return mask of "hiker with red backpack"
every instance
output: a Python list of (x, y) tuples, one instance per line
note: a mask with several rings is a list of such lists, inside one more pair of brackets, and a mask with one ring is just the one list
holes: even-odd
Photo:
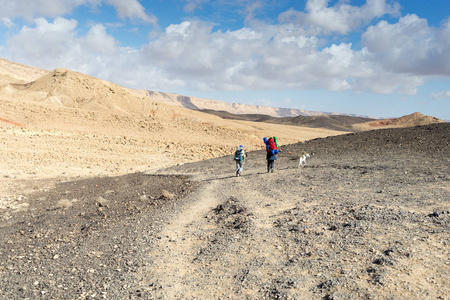
[(268, 139), (264, 137), (264, 142), (266, 145), (266, 149), (267, 155), (266, 153), (267, 165), (267, 171), (273, 173), (274, 163), (277, 158), (276, 155), (279, 153), (278, 148), (277, 138), (275, 137), (271, 137)]

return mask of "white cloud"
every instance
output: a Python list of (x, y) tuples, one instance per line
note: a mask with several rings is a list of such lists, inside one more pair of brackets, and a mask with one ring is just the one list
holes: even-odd
[(67, 50), (70, 50), (73, 45), (74, 30), (78, 24), (76, 20), (69, 20), (62, 18), (56, 18), (52, 24), (43, 18), (35, 19), (36, 27), (32, 28), (27, 26), (24, 26), (17, 35), (9, 39), (7, 42), (10, 52), (14, 53), (14, 57), (18, 59), (30, 62), (38, 62), (42, 60), (49, 60), (54, 59), (57, 61), (62, 58)]
[(197, 86), (204, 89), (220, 88), (235, 89), (240, 87), (251, 79), (254, 75), (247, 76), (240, 73), (262, 51), (261, 46), (266, 42), (263, 34), (244, 29), (232, 32), (212, 32), (212, 25), (200, 22), (184, 22), (177, 25), (172, 25), (167, 28), (164, 34), (143, 48), (143, 58), (145, 63), (155, 65), (165, 73), (168, 78), (183, 78), (187, 85)]
[(78, 21), (62, 18), (57, 18), (52, 22), (40, 18), (35, 20), (35, 27), (25, 26), (14, 36), (7, 40), (7, 50), (0, 48), (1, 56), (26, 64), (50, 70), (61, 67), (80, 72), (99, 78), (107, 80), (130, 87), (150, 87), (155, 89), (182, 85), (179, 78), (168, 79), (161, 75), (161, 71), (151, 64), (144, 65), (141, 61), (141, 55), (140, 50), (126, 47), (120, 47), (118, 41), (112, 36), (108, 34), (105, 27), (101, 24), (94, 24), (84, 36), (79, 36), (77, 31)]
[(401, 94), (408, 95), (415, 95), (417, 92), (417, 88), (425, 83), (425, 77), (405, 74), (391, 73), (383, 69), (377, 69), (378, 66), (367, 63), (370, 68), (367, 76), (363, 76), (356, 78), (352, 86), (354, 91), (359, 92), (363, 92), (367, 91), (382, 94), (391, 94), (397, 91)]
[(442, 23), (442, 27), (438, 34), (438, 37), (443, 43), (450, 44), (450, 17), (449, 17)]
[(36, 16), (54, 17), (66, 14), (72, 11), (72, 9), (81, 5), (85, 5), (89, 3), (94, 3), (99, 1), (95, 0), (68, 0), (64, 1), (56, 0), (35, 0), (31, 1), (27, 0), (0, 0), (0, 7), (2, 7), (0, 13), (0, 17), (5, 17), (13, 19), (16, 18), (24, 18), (30, 21)]
[(293, 23), (302, 27), (308, 32), (312, 34), (326, 34), (333, 33), (346, 34), (353, 30), (357, 29), (370, 23), (374, 18), (378, 18), (387, 14), (392, 15), (398, 15), (399, 11), (399, 5), (395, 2), (391, 5), (387, 4), (385, 0), (367, 0), (365, 4), (360, 7), (354, 6), (347, 4), (348, 1), (339, 1), (333, 6), (329, 7), (329, 0), (308, 0), (306, 4), (306, 12), (302, 12), (291, 9), (279, 16), (280, 22)]
[(18, 34), (7, 41), (9, 50), (15, 60), (35, 66), (41, 67), (47, 69), (54, 69), (58, 67), (63, 67), (89, 74), (98, 73), (94, 70), (101, 70), (108, 69), (108, 65), (120, 54), (120, 50), (115, 39), (107, 34), (104, 26), (99, 24), (92, 26), (84, 37), (78, 38), (76, 33), (77, 21), (60, 18), (56, 18), (52, 23), (42, 18), (35, 20), (36, 26), (32, 28), (27, 26), (23, 27)]
[(14, 24), (9, 18), (3, 18), (5, 17), (1, 18), (0, 19), (0, 24), (2, 24), (8, 28), (12, 28)]
[(283, 88), (287, 86), (294, 88), (325, 86), (333, 90), (348, 90), (350, 86), (346, 79), (353, 66), (352, 58), (353, 54), (350, 44), (333, 45), (318, 52), (318, 41), (315, 37), (295, 36), (286, 36), (285, 32), (276, 27), (266, 27), (264, 32), (253, 30), (247, 27), (237, 31), (217, 32), (212, 32), (212, 26), (201, 22), (184, 22), (180, 24), (169, 26), (163, 35), (148, 44), (143, 50), (144, 63), (155, 65), (164, 72), (168, 78), (184, 78), (187, 86), (208, 89), (231, 89), (238, 90), (246, 88), (257, 89)]
[(386, 70), (398, 74), (413, 74), (419, 76), (424, 76), (441, 75), (450, 76), (450, 40), (447, 35), (450, 31), (448, 25), (438, 29), (429, 27), (427, 21), (415, 15), (409, 15), (400, 18), (398, 23), (390, 24), (385, 21), (381, 21), (377, 25), (369, 27), (362, 37), (364, 46), (373, 54), (372, 57), (373, 62), (381, 65)]
[(201, 9), (203, 5), (203, 4), (208, 3), (211, 1), (209, 0), (183, 0), (181, 1), (186, 2), (186, 4), (183, 9), (187, 12), (193, 12), (198, 9)]
[(111, 36), (106, 33), (106, 29), (102, 24), (97, 24), (92, 27), (84, 38), (80, 39), (80, 45), (84, 48), (87, 53), (93, 53), (116, 54), (117, 48), (117, 41)]
[(53, 17), (62, 16), (71, 13), (73, 9), (82, 6), (98, 7), (104, 2), (113, 6), (116, 10), (120, 18), (138, 19), (144, 22), (156, 24), (157, 20), (154, 16), (146, 14), (145, 9), (138, 0), (62, 0), (13, 0), (0, 0), (0, 17), (13, 19), (16, 18), (23, 18), (30, 22), (36, 17)]
[(450, 91), (442, 91), (444, 92), (432, 93), (430, 96), (430, 98), (438, 100), (450, 99)]
[(367, 91), (384, 94), (397, 92), (408, 95), (417, 94), (417, 89), (433, 76), (450, 75), (449, 67), (448, 37), (445, 33), (450, 27), (447, 22), (439, 29), (430, 29), (424, 20), (411, 16), (407, 16), (400, 19), (398, 23), (392, 24), (382, 21), (375, 26), (370, 27), (364, 35), (364, 48), (357, 50), (353, 48), (351, 43), (339, 43), (324, 47), (322, 40), (314, 36), (309, 36), (289, 24), (283, 24), (279, 26), (258, 24), (259, 27), (223, 32), (213, 32), (210, 24), (198, 22), (186, 22), (176, 25), (172, 25), (157, 39), (149, 43), (143, 50), (143, 63), (156, 65), (165, 77), (182, 79), (185, 86), (206, 90), (223, 89), (241, 90), (246, 89), (281, 89), (285, 88), (300, 89), (323, 88), (334, 91), (348, 91), (363, 92)]
[[(320, 37), (306, 34), (304, 30), (295, 24), (288, 23), (270, 25), (258, 22), (234, 31), (213, 31), (214, 24), (196, 21), (170, 25), (141, 49), (121, 47), (117, 40), (108, 33), (104, 25), (94, 24), (86, 34), (80, 35), (77, 21), (57, 17), (52, 23), (43, 18), (35, 19), (35, 27), (25, 26), (7, 41), (8, 50), (14, 60), (47, 69), (64, 67), (131, 87), (159, 90), (172, 90), (176, 88), (207, 90), (228, 90), (325, 89), (336, 91), (374, 92), (384, 94), (398, 92), (408, 95), (416, 94), (418, 87), (424, 84), (429, 77), (442, 75), (449, 76), (450, 22), (444, 22), (440, 28), (430, 28), (426, 21), (414, 15), (408, 15), (393, 24), (382, 21), (368, 28), (363, 35), (363, 49), (357, 49), (350, 43), (325, 44)], [(366, 5), (371, 6), (372, 15), (386, 10), (384, 1), (368, 1)], [(315, 1), (316, 6), (327, 1)], [(341, 1), (339, 5), (346, 5)]]
[(120, 18), (124, 19), (127, 18), (132, 19), (136, 18), (148, 23), (152, 23), (152, 24), (156, 25), (157, 19), (155, 16), (146, 14), (145, 9), (137, 0), (106, 0), (106, 2), (113, 6), (116, 10)]

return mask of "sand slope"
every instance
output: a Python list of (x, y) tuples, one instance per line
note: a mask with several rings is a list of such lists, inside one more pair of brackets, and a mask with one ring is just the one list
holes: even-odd
[(26, 83), (36, 79), (44, 75), (49, 72), (49, 71), (34, 67), (21, 64), (4, 59), (0, 57), (0, 88), (3, 84), (14, 83)]
[[(236, 146), (242, 144), (248, 150), (264, 149), (263, 136), (277, 136), (281, 145), (322, 137), (347, 133), (330, 129), (293, 126), (286, 122), (282, 124), (223, 119), (217, 116), (159, 102), (149, 96), (141, 95), (115, 84), (83, 74), (65, 69), (57, 69), (51, 72), (10, 62), (6, 60), (0, 60), (0, 72), (3, 82), (0, 86), (0, 149), (2, 158), (0, 172), (0, 179), (26, 178), (108, 175), (123, 174), (132, 171), (141, 171), (228, 155), (233, 152)], [(412, 117), (398, 119), (393, 126), (407, 126), (425, 123), (435, 119), (416, 114)], [(364, 130), (378, 128), (367, 123), (361, 126)]]
[(342, 133), (329, 130), (305, 128), (275, 124), (265, 124), (252, 122), (224, 120), (216, 116), (158, 102), (148, 97), (139, 96), (117, 85), (76, 72), (64, 69), (57, 69), (27, 83), (8, 82), (0, 87), (0, 148), (2, 159), (0, 171), (0, 177), (4, 179), (25, 178), (109, 175), (123, 174), (132, 171), (161, 167), (222, 156), (233, 152), (236, 146), (242, 144), (249, 150), (263, 149), (262, 137), (270, 135), (278, 136), (281, 144), (285, 144)]

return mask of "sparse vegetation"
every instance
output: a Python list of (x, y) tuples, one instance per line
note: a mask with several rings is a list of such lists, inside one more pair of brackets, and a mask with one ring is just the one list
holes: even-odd
[(71, 200), (66, 199), (62, 199), (58, 201), (56, 205), (56, 208), (62, 208), (66, 209), (72, 207), (73, 204)]

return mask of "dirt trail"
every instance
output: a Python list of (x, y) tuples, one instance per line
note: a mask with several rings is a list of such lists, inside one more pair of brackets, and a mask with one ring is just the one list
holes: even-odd
[(151, 260), (148, 270), (143, 271), (142, 277), (145, 278), (145, 284), (152, 287), (169, 287), (165, 294), (168, 299), (180, 298), (182, 295), (186, 295), (189, 289), (190, 293), (194, 293), (193, 286), (187, 282), (199, 281), (198, 274), (192, 262), (201, 243), (198, 236), (203, 234), (209, 228), (204, 216), (222, 200), (218, 199), (216, 181), (205, 185), (199, 194), (195, 195), (196, 199), (187, 206), (182, 212), (170, 219), (163, 230), (158, 236), (158, 240), (150, 254)]
[(160, 295), (171, 299), (176, 299), (188, 294), (192, 295), (196, 295), (195, 286), (187, 282), (200, 282), (199, 273), (192, 262), (201, 243), (198, 237), (200, 230), (202, 235), (208, 227), (204, 217), (213, 207), (217, 206), (220, 201), (215, 193), (216, 184), (206, 184), (199, 194), (195, 196), (197, 200), (193, 202), (181, 212), (177, 214), (168, 221), (163, 230), (158, 236), (155, 244), (149, 255), (150, 262), (148, 268), (142, 272), (142, 277), (145, 278), (143, 287), (148, 286), (155, 291), (165, 291)]
[[(203, 184), (197, 193), (191, 195), (192, 201), (172, 216), (159, 235), (158, 240), (150, 254), (148, 266), (140, 276), (145, 278), (143, 290), (147, 290), (157, 298), (170, 299), (221, 299), (225, 294), (230, 299), (257, 298), (261, 293), (261, 283), (267, 282), (267, 286), (274, 275), (280, 276), (280, 265), (284, 262), (286, 244), (277, 236), (273, 218), (294, 207), (296, 198), (288, 199), (282, 194), (262, 192), (269, 190), (265, 184), (270, 184), (278, 174), (269, 174), (254, 168), (245, 172), (244, 177), (234, 177), (231, 165), (229, 173), (194, 175), (193, 179)], [(295, 174), (299, 170), (290, 170)], [(305, 289), (303, 295), (309, 295)]]

